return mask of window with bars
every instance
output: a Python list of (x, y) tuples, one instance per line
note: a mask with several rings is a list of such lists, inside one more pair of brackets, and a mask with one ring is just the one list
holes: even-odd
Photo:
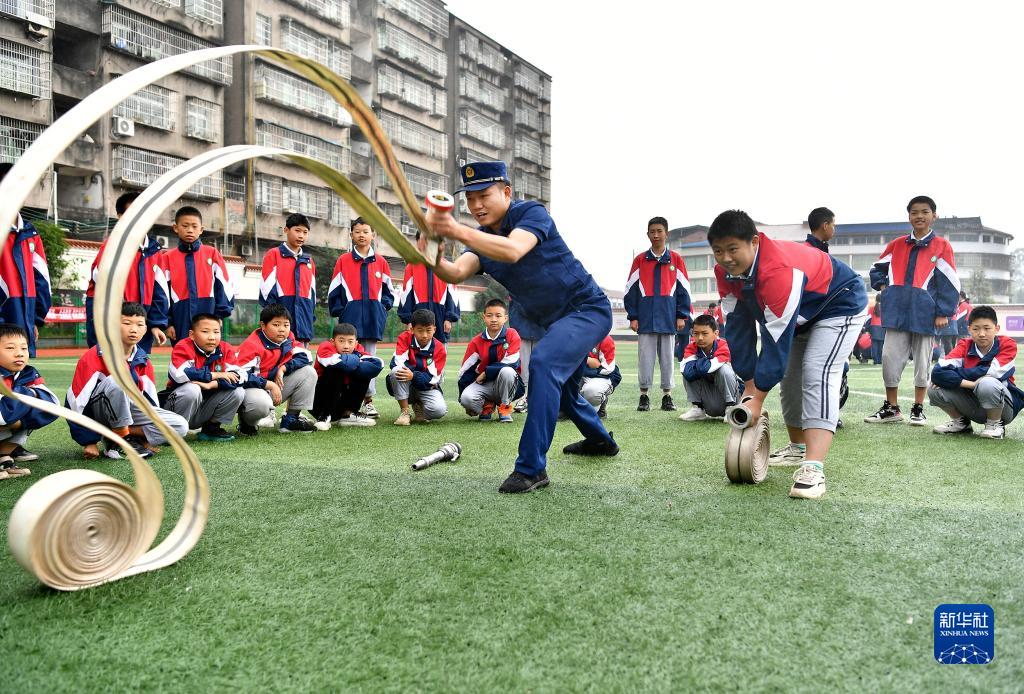
[(514, 115), (515, 123), (539, 132), (544, 130), (544, 123), (543, 114), (538, 110), (524, 104), (516, 103), (514, 111)]
[(459, 75), (459, 94), (465, 96), (493, 109), (500, 112), (505, 111), (506, 97), (503, 89), (472, 73), (464, 72)]
[(465, 163), (482, 162), (490, 161), (494, 158), (490, 155), (487, 155), (467, 147), (464, 151), (464, 157)]
[(448, 14), (442, 2), (427, 0), (380, 0), (381, 4), (396, 10), (437, 35), (447, 38), (449, 34), (449, 25)]
[(447, 139), (443, 133), (431, 129), (416, 122), (393, 113), (383, 111), (379, 115), (382, 126), (388, 138), (402, 146), (438, 159), (447, 159)]
[(464, 109), (459, 111), (459, 133), (481, 141), (494, 147), (501, 148), (505, 146), (506, 139), (504, 127), (497, 121), (471, 110)]
[(443, 116), (447, 114), (447, 98), (446, 91), (405, 73), (386, 63), (381, 63), (378, 67), (378, 94), (394, 96), (403, 102), (429, 112), (435, 115)]
[(327, 220), (329, 211), (329, 189), (305, 184), (283, 179), (281, 188), (282, 192), (282, 213), (300, 212), (310, 217)]
[[(104, 9), (102, 30), (104, 34), (109, 34), (111, 45), (145, 60), (154, 60), (214, 46), (209, 43), (184, 32), (172, 29), (143, 15), (124, 9), (118, 5)], [(207, 61), (185, 68), (184, 72), (224, 85), (230, 85), (232, 80), (232, 63), (230, 57)]]
[(256, 174), (254, 182), (254, 193), (256, 212), (266, 214), (279, 214), (282, 209), (282, 178), (275, 176), (270, 176), (263, 174)]
[(514, 73), (514, 84), (533, 94), (546, 100), (550, 100), (550, 81), (534, 70), (522, 64), (518, 64), (515, 68)]
[(307, 10), (314, 14), (339, 26), (350, 26), (351, 7), (350, 0), (285, 0), (293, 5)]
[(518, 196), (537, 199), (542, 197), (542, 186), (540, 176), (523, 171), (517, 170), (513, 177), (513, 188)]
[(397, 229), (401, 230), (403, 224), (409, 225), (412, 222), (405, 215), (404, 210), (401, 205), (384, 203), (379, 204), (381, 210)]
[(41, 133), (45, 126), (15, 119), (0, 115), (0, 162), (11, 163), (16, 162)]
[(246, 197), (246, 186), (244, 176), (223, 173), (224, 190), (225, 196), (228, 200), (244, 201)]
[(419, 38), (387, 22), (381, 21), (378, 25), (378, 44), (381, 49), (391, 53), (405, 60), (418, 64), (425, 70), (435, 75), (442, 77), (447, 76), (447, 60), (444, 52)]
[(0, 37), (0, 88), (30, 95), (40, 99), (51, 99), (51, 75), (50, 54)]
[(256, 133), (257, 145), (281, 148), (308, 156), (347, 175), (351, 169), (351, 154), (349, 149), (338, 144), (268, 122), (258, 122)]
[(539, 163), (543, 160), (541, 144), (535, 139), (522, 134), (517, 134), (515, 138), (514, 149), (514, 155), (519, 158)]
[(216, 103), (194, 97), (186, 97), (186, 136), (210, 142), (218, 142), (220, 138), (223, 120), (222, 107)]
[[(127, 146), (122, 145), (112, 148), (112, 179), (114, 183), (127, 186), (144, 188), (149, 186), (165, 173), (185, 160), (180, 158)], [(222, 198), (224, 191), (223, 177), (220, 171), (202, 179), (186, 191), (185, 196), (190, 197), (215, 200)]]
[(113, 115), (125, 118), (142, 125), (167, 131), (175, 130), (177, 112), (175, 92), (155, 85), (149, 85), (119, 103), (113, 110)]
[[(431, 172), (405, 163), (401, 163), (402, 168), (408, 182), (414, 194), (419, 197), (425, 196), (427, 191), (435, 189), (447, 190), (448, 182), (448, 175)], [(377, 167), (377, 186), (390, 189), (391, 185), (386, 173), (382, 167)]]
[(0, 13), (26, 19), (31, 19), (37, 17), (44, 17), (49, 21), (48, 26), (52, 28), (55, 17), (53, 0), (0, 0)]
[(184, 0), (184, 6), (185, 14), (211, 25), (221, 25), (223, 21), (223, 4), (222, 0)]
[(272, 21), (270, 17), (260, 14), (256, 14), (255, 21), (255, 37), (254, 42), (259, 45), (272, 46)]
[(254, 75), (254, 98), (270, 101), (294, 110), (312, 114), (335, 123), (343, 123), (347, 122), (342, 113), (342, 108), (327, 92), (311, 83), (288, 72), (274, 68), (264, 63), (257, 63)]
[(281, 47), (321, 63), (348, 80), (351, 76), (351, 50), (337, 41), (312, 30), (289, 18), (282, 18), (282, 24)]
[(542, 165), (550, 170), (551, 164), (551, 146), (548, 144), (542, 144)]
[(352, 210), (345, 199), (332, 190), (328, 190), (329, 204), (328, 222), (334, 225), (343, 226), (348, 226), (353, 218)]
[(477, 36), (463, 30), (459, 37), (459, 49), (461, 54), (469, 58), (478, 64), (498, 74), (504, 74), (507, 67), (507, 61), (499, 49), (481, 40)]

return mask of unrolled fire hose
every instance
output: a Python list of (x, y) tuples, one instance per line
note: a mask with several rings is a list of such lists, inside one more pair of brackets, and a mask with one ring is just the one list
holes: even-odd
[(424, 214), (374, 113), (345, 80), (321, 64), (288, 51), (260, 46), (228, 46), (200, 50), (159, 60), (125, 74), (96, 91), (42, 132), (0, 184), (0, 248), (5, 242), (22, 204), (43, 174), (76, 139), (120, 102), (163, 77), (198, 64), (244, 53), (290, 68), (326, 91), (347, 111), (367, 138), (407, 214), (425, 235), (426, 249), (422, 254), (356, 186), (338, 171), (304, 155), (271, 147), (236, 145), (206, 152), (166, 172), (147, 187), (114, 227), (98, 269), (95, 304), (96, 334), (105, 364), (117, 383), (162, 431), (183, 469), (185, 485), (184, 505), (175, 527), (153, 548), (164, 515), (164, 498), (160, 481), (149, 464), (115, 433), (81, 414), (49, 402), (13, 393), (0, 378), (0, 393), (52, 414), (64, 417), (119, 444), (128, 456), (135, 480), (135, 487), (93, 470), (69, 469), (49, 475), (30, 487), (15, 504), (8, 526), (9, 547), (19, 563), (45, 584), (60, 590), (78, 590), (165, 567), (184, 557), (198, 543), (208, 520), (210, 493), (203, 467), (187, 443), (165, 424), (135, 386), (127, 368), (119, 327), (123, 292), (136, 250), (161, 213), (197, 181), (237, 162), (256, 157), (285, 157), (319, 177), (345, 199), (407, 262), (435, 264), (440, 246), (429, 232)]
[(744, 403), (752, 398), (748, 397), (742, 398), (740, 403), (726, 410), (725, 419), (730, 426), (725, 445), (725, 468), (728, 479), (734, 483), (751, 483), (756, 484), (762, 482), (767, 476), (770, 445), (770, 435), (768, 415), (764, 410), (755, 423), (752, 414)]

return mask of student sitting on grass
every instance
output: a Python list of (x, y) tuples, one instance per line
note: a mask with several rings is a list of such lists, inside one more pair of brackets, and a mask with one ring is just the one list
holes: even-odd
[(695, 317), (692, 332), (692, 341), (687, 345), (681, 365), (681, 370), (687, 395), (692, 407), (678, 418), (683, 421), (698, 421), (713, 417), (723, 417), (726, 409), (738, 401), (742, 386), (731, 365), (731, 357), (727, 341), (719, 336), (718, 326), (711, 315), (706, 314)]
[(1014, 384), (1014, 375), (1017, 346), (1013, 339), (998, 335), (999, 327), (996, 313), (990, 306), (978, 306), (971, 311), (968, 322), (971, 337), (959, 341), (953, 349), (933, 367), (929, 397), (931, 404), (943, 410), (951, 417), (950, 421), (933, 429), (935, 433), (945, 434), (972, 433), (972, 421), (985, 424), (981, 436), (993, 439), (1002, 439), (1005, 435), (1005, 428), (1024, 407), (1024, 392)]
[(598, 416), (603, 419), (607, 416), (607, 404), (610, 397), (621, 381), (621, 373), (615, 361), (615, 344), (612, 336), (608, 335), (597, 345), (588, 354), (581, 384), (581, 394), (597, 411)]
[(459, 373), (460, 402), (469, 416), (476, 416), (482, 421), (489, 421), (496, 407), (500, 422), (512, 423), (513, 402), (524, 395), (525, 389), (520, 374), (520, 340), (517, 330), (506, 325), (508, 316), (506, 303), (499, 299), (492, 299), (486, 303), (483, 315), (485, 329), (471, 340), (467, 347)]
[(332, 422), (337, 426), (374, 426), (377, 420), (358, 414), (370, 383), (382, 370), (382, 360), (367, 353), (357, 340), (357, 330), (352, 324), (342, 323), (334, 326), (332, 338), (321, 343), (318, 349), (315, 365), (318, 376), (312, 413), (317, 420), (317, 429), (326, 430)]
[[(65, 406), (90, 418), (107, 427), (120, 436), (142, 457), (150, 457), (155, 447), (166, 442), (164, 434), (141, 408), (130, 398), (110, 376), (97, 345), (89, 349), (78, 361), (71, 384), (67, 392)], [(150, 329), (147, 325), (147, 309), (139, 303), (129, 302), (121, 305), (120, 337), (132, 378), (138, 389), (156, 410), (160, 419), (183, 437), (188, 433), (188, 422), (178, 414), (158, 407), (154, 368), (147, 354), (136, 345)], [(85, 459), (97, 459), (100, 454), (98, 446), (101, 435), (69, 421), (72, 438), (82, 447)], [(105, 452), (106, 457), (116, 459), (123, 457), (123, 450), (116, 444), (108, 441)]]
[(173, 349), (168, 370), (168, 379), (164, 407), (184, 417), (189, 423), (189, 429), (200, 429), (199, 440), (223, 442), (231, 441), (235, 438), (223, 428), (231, 423), (244, 398), (244, 390), (239, 386), (250, 377), (234, 363), (235, 350), (229, 343), (221, 340), (221, 320), (211, 314), (198, 314), (193, 317), (188, 339), (180, 340)]
[(391, 371), (387, 377), (387, 388), (400, 404), (401, 413), (394, 423), (400, 426), (410, 426), (414, 415), (416, 421), (427, 421), (439, 419), (447, 413), (447, 407), (440, 387), (446, 360), (446, 347), (433, 336), (436, 329), (434, 314), (430, 310), (420, 309), (413, 312), (411, 319), (412, 329), (399, 335), (391, 365)]
[(235, 360), (239, 367), (250, 374), (239, 415), (238, 432), (245, 436), (254, 436), (258, 433), (256, 423), (262, 420), (271, 421), (275, 405), (287, 402), (286, 414), (281, 420), (279, 429), (281, 433), (310, 433), (316, 429), (313, 423), (299, 416), (302, 410), (309, 410), (313, 405), (317, 375), (311, 364), (309, 353), (298, 345), (290, 329), (291, 325), (289, 311), (280, 304), (272, 304), (261, 310), (259, 326), (239, 347)]
[[(30, 475), (30, 469), (19, 467), (19, 463), (37, 460), (38, 456), (23, 448), (30, 434), (54, 421), (56, 417), (0, 393), (0, 479)], [(46, 386), (43, 379), (35, 368), (29, 365), (28, 336), (24, 328), (18, 325), (2, 323), (0, 327), (0, 377), (13, 392), (57, 403), (57, 398)]]

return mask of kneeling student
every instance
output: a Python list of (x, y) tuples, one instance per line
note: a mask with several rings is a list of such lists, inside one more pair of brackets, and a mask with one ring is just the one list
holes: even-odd
[(337, 426), (374, 426), (377, 420), (358, 414), (371, 383), (382, 370), (382, 360), (367, 353), (357, 340), (357, 331), (354, 325), (347, 323), (336, 324), (331, 339), (320, 344), (314, 366), (318, 376), (312, 413), (317, 420), (317, 428), (326, 429), (332, 421)]
[[(56, 417), (0, 393), (0, 479), (30, 475), (30, 469), (21, 467), (18, 463), (37, 460), (38, 456), (27, 451), (24, 447), (29, 435), (34, 431), (53, 422)], [(28, 335), (22, 327), (14, 324), (0, 323), (0, 376), (11, 390), (16, 393), (49, 401), (57, 405), (58, 399), (46, 386), (44, 381), (36, 369), (28, 364), (29, 358)]]
[(600, 418), (605, 418), (607, 414), (606, 408), (608, 400), (621, 381), (621, 373), (615, 361), (615, 342), (609, 334), (597, 345), (588, 354), (581, 384), (581, 394), (591, 405), (597, 409), (597, 413)]
[[(110, 376), (97, 345), (86, 351), (78, 361), (71, 384), (67, 392), (65, 406), (90, 418), (107, 427), (120, 436), (143, 458), (152, 454), (151, 447), (166, 443), (164, 435), (143, 410), (135, 404)], [(147, 309), (139, 303), (127, 302), (121, 308), (120, 337), (130, 372), (138, 389), (156, 410), (160, 419), (183, 437), (188, 434), (188, 422), (178, 414), (159, 407), (154, 368), (147, 353), (136, 345), (150, 329), (146, 326)], [(98, 444), (102, 436), (69, 421), (72, 438), (82, 447), (85, 459), (99, 458)], [(107, 458), (120, 459), (124, 451), (117, 445), (108, 441), (105, 452)]]
[(723, 417), (726, 409), (738, 401), (742, 386), (732, 367), (729, 347), (725, 338), (720, 338), (717, 323), (711, 315), (703, 314), (695, 318), (692, 330), (692, 340), (687, 346), (680, 366), (688, 399), (691, 403), (692, 408), (678, 418), (683, 421), (698, 421), (713, 417)]
[(417, 421), (428, 421), (441, 418), (447, 413), (447, 407), (440, 386), (446, 359), (445, 346), (433, 336), (436, 328), (436, 318), (430, 310), (418, 309), (411, 316), (411, 330), (401, 333), (398, 338), (394, 355), (391, 361), (391, 371), (386, 378), (388, 390), (397, 400), (402, 411), (394, 423), (400, 426), (411, 425), (414, 413)]
[(1014, 376), (1017, 345), (1011, 338), (998, 335), (999, 327), (996, 312), (990, 306), (978, 306), (971, 311), (967, 322), (971, 337), (959, 341), (949, 353), (934, 366), (931, 376), (932, 385), (928, 392), (931, 404), (940, 408), (951, 417), (950, 421), (933, 429), (935, 433), (945, 434), (972, 433), (972, 421), (985, 424), (981, 436), (993, 439), (1004, 439), (1006, 426), (1024, 407), (1024, 392), (1014, 384)]
[(257, 432), (256, 422), (271, 415), (276, 405), (287, 401), (286, 415), (280, 421), (280, 433), (310, 433), (316, 429), (313, 423), (299, 416), (302, 410), (309, 410), (313, 405), (317, 375), (312, 365), (308, 351), (300, 347), (291, 331), (290, 313), (282, 304), (270, 304), (261, 311), (259, 327), (240, 345), (236, 355), (236, 364), (249, 374), (243, 401), (239, 414), (239, 433), (253, 437)]
[(500, 422), (512, 422), (513, 403), (525, 394), (525, 388), (520, 373), (520, 337), (515, 329), (506, 326), (508, 315), (506, 304), (501, 299), (491, 299), (485, 306), (483, 317), (485, 329), (471, 340), (467, 347), (459, 373), (460, 403), (470, 416), (478, 416), (481, 421), (488, 421), (497, 407)]
[(200, 428), (199, 439), (205, 441), (227, 442), (235, 439), (224, 429), (224, 425), (231, 423), (244, 398), (244, 390), (241, 386), (250, 376), (234, 363), (234, 348), (221, 338), (221, 320), (212, 314), (199, 313), (192, 318), (188, 338), (178, 341), (173, 350), (168, 370), (168, 380), (164, 406), (188, 420), (190, 430)]

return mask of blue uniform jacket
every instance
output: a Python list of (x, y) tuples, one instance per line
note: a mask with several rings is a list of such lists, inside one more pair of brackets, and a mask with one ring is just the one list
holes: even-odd
[(666, 249), (659, 257), (650, 250), (636, 256), (631, 267), (623, 300), (628, 320), (638, 320), (638, 333), (677, 334), (677, 319), (689, 319), (691, 308), (688, 279), (683, 258), (675, 252)]

